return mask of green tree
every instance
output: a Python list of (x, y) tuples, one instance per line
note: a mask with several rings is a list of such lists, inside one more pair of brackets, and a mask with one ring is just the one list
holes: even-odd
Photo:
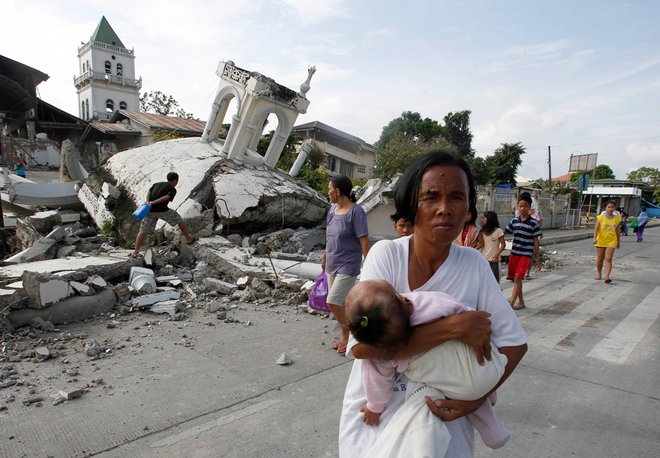
[(508, 183), (515, 187), (516, 183), (515, 178), (518, 168), (522, 162), (522, 155), (525, 154), (525, 149), (520, 142), (512, 144), (503, 143), (500, 148), (496, 149), (493, 155), (486, 158), (485, 163), (489, 176), (489, 183), (495, 185)]
[[(278, 169), (288, 172), (295, 161), (297, 154), (297, 144), (300, 143), (300, 138), (292, 133), (288, 137), (276, 166)], [(265, 155), (275, 133), (272, 129), (270, 132), (262, 136), (257, 145), (257, 152), (263, 156)]]
[(432, 139), (443, 135), (443, 128), (438, 122), (429, 118), (422, 119), (421, 115), (417, 112), (405, 111), (400, 117), (396, 118), (383, 128), (381, 135), (375, 146), (377, 150), (386, 147), (394, 136), (399, 136), (407, 137), (414, 141), (428, 142)]
[(456, 148), (442, 137), (436, 137), (432, 138), (427, 141), (412, 138), (402, 132), (398, 132), (393, 134), (386, 145), (378, 149), (375, 158), (374, 169), (374, 174), (378, 177), (387, 180), (391, 179), (395, 174), (403, 172), (414, 159), (432, 150), (439, 149), (444, 149), (456, 152)]
[(579, 176), (584, 174), (588, 175), (589, 179), (597, 179), (595, 180), (604, 179), (615, 179), (615, 176), (612, 170), (607, 164), (602, 164), (595, 167), (594, 171), (586, 171), (574, 172), (571, 176), (571, 182), (576, 182)]
[(656, 168), (648, 167), (642, 167), (632, 171), (627, 174), (627, 179), (631, 181), (636, 181), (643, 182), (649, 185), (654, 186), (660, 186), (660, 170)]
[(194, 119), (193, 113), (188, 113), (180, 107), (178, 102), (170, 95), (165, 94), (160, 91), (150, 91), (144, 93), (140, 98), (140, 107), (143, 112), (177, 117), (187, 119)]
[(444, 118), (445, 124), (443, 130), (443, 136), (451, 143), (455, 146), (459, 154), (466, 159), (474, 157), (475, 152), (472, 148), (471, 144), (473, 136), (470, 130), (470, 110), (465, 110), (455, 113), (449, 112)]
[(465, 158), (470, 167), (475, 185), (486, 185), (489, 181), (489, 175), (484, 158), (476, 156)]

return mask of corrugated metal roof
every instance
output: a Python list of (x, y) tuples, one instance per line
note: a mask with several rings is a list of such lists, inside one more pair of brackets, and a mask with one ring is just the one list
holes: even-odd
[(126, 134), (141, 135), (140, 131), (130, 128), (130, 126), (120, 123), (113, 123), (97, 121), (93, 121), (89, 123), (92, 127), (104, 133), (117, 134)]
[(119, 110), (113, 117), (112, 121), (116, 121), (119, 115), (130, 119), (152, 129), (159, 129), (177, 132), (178, 131), (192, 133), (199, 133), (200, 137), (207, 122), (199, 120), (179, 118), (175, 117), (150, 113), (138, 112), (134, 112), (123, 110)]
[(323, 123), (319, 121), (315, 121), (307, 123), (296, 126), (294, 126), (293, 131), (306, 130), (315, 128), (321, 130), (325, 131), (329, 133), (349, 140), (356, 143), (366, 145), (372, 147), (372, 145), (366, 142), (358, 137), (352, 135), (344, 132), (338, 129)]

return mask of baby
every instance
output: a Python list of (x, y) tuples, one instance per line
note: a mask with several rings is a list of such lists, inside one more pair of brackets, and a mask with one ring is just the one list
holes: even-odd
[[(467, 400), (479, 399), (489, 393), (502, 377), (507, 358), (492, 345), (492, 360), (480, 366), (472, 349), (461, 341), (451, 340), (425, 353), (403, 360), (372, 360), (365, 362), (363, 370), (363, 383), (367, 401), (363, 410), (365, 423), (372, 425), (379, 424), (380, 416), (391, 397), (393, 386), (398, 374), (404, 372), (409, 380), (406, 402), (421, 389), (434, 388), (433, 397), (445, 396), (452, 399)], [(388, 282), (381, 280), (360, 281), (352, 288), (345, 300), (345, 310), (348, 328), (358, 342), (385, 349), (385, 355), (394, 355), (398, 349), (406, 345), (414, 326), (426, 323), (471, 309), (459, 303), (450, 296), (439, 292), (418, 292), (398, 294)], [(491, 448), (500, 448), (508, 441), (511, 435), (494, 413), (493, 408), (495, 393), (467, 418), (480, 433), (485, 444)], [(415, 421), (413, 412), (407, 414), (409, 418), (394, 420), (398, 416), (405, 415), (398, 412), (387, 427), (410, 429), (409, 423)], [(434, 427), (447, 428), (434, 418), (425, 420)], [(419, 411), (420, 407), (415, 405), (414, 412)]]

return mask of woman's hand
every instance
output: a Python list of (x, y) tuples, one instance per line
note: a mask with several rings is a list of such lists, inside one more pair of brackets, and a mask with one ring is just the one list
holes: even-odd
[(425, 400), (432, 413), (443, 421), (450, 421), (455, 420), (476, 411), (484, 401), (484, 397), (473, 401), (465, 401), (446, 399), (437, 399), (433, 400), (426, 395)]
[(491, 329), (490, 313), (483, 311), (470, 311), (447, 317), (446, 320), (451, 320), (452, 324), (459, 333), (459, 339), (474, 349), (478, 361), (480, 365), (484, 365), (484, 358), (491, 361), (491, 345), (490, 341)]

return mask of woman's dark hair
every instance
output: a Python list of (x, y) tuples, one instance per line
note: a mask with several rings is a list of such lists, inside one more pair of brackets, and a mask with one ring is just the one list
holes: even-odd
[(445, 150), (434, 150), (423, 155), (414, 160), (408, 167), (398, 182), (397, 188), (394, 198), (396, 210), (402, 217), (414, 224), (418, 206), (419, 196), (419, 190), (423, 176), (429, 168), (436, 166), (446, 166), (453, 165), (463, 170), (467, 177), (469, 194), (468, 199), (468, 208), (476, 208), (476, 191), (471, 171), (466, 161), (453, 153)]
[(347, 176), (341, 175), (335, 175), (330, 178), (330, 182), (334, 185), (333, 186), (339, 190), (341, 194), (349, 198), (352, 202), (356, 202), (356, 198), (354, 193), (352, 191), (353, 185), (351, 180)]
[(610, 204), (613, 204), (615, 208), (616, 211), (617, 207), (617, 202), (613, 200), (608, 200), (606, 204), (606, 206)]
[(390, 219), (395, 223), (399, 220), (403, 218), (398, 212), (393, 213), (395, 214), (390, 215)]
[(489, 235), (497, 228), (500, 227), (498, 217), (496, 212), (492, 211), (486, 211), (483, 216), (486, 218), (486, 222), (482, 228), (482, 232)]
[(470, 207), (468, 211), (471, 215), (469, 220), (466, 221), (465, 225), (476, 225), (477, 214), (477, 210), (475, 207), (471, 206)]
[[(350, 307), (350, 313), (346, 313), (346, 326), (355, 338), (359, 342), (390, 350), (394, 352), (407, 343), (412, 333), (408, 311), (404, 308), (394, 290), (376, 290), (370, 289), (368, 294), (360, 295), (360, 301)], [(346, 300), (351, 300), (349, 295)]]

